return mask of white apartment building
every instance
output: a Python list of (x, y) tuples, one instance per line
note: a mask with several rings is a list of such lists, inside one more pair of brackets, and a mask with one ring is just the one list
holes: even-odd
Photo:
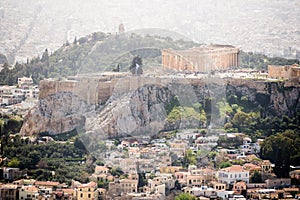
[(21, 88), (25, 86), (25, 87), (28, 86), (32, 86), (33, 84), (33, 79), (30, 77), (21, 77), (23, 78), (18, 78), (18, 87)]
[(236, 181), (241, 180), (247, 183), (249, 183), (249, 171), (242, 168), (242, 166), (238, 165), (233, 165), (233, 166), (222, 169), (221, 168), (218, 172), (218, 181), (222, 183), (231, 184), (232, 184)]

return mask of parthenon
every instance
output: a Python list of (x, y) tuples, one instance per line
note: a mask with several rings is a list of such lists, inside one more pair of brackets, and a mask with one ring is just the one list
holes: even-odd
[(162, 50), (162, 64), (164, 69), (171, 69), (179, 71), (194, 72), (206, 72), (218, 70), (225, 70), (231, 67), (238, 67), (238, 60), (239, 49), (233, 46), (229, 45), (207, 45), (202, 47), (193, 48), (185, 50), (178, 50), (168, 49)]

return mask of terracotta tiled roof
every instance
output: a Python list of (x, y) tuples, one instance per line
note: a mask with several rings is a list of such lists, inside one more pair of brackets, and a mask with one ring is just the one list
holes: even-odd
[(45, 181), (37, 181), (33, 184), (40, 186), (58, 186), (60, 183), (59, 182)]
[(241, 167), (243, 166), (237, 165), (233, 165), (230, 167), (226, 167), (228, 168), (221, 169), (222, 171), (233, 172), (238, 172), (247, 171), (249, 170), (245, 170)]
[(204, 168), (201, 170), (205, 173), (211, 173), (215, 172), (215, 170), (208, 168)]
[(247, 170), (257, 170), (261, 169), (260, 166), (250, 163), (245, 163), (247, 164), (244, 164), (243, 168)]

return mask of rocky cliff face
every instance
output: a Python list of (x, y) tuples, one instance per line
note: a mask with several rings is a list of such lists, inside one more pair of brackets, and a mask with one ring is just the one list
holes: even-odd
[(166, 117), (165, 104), (169, 102), (174, 94), (166, 87), (159, 85), (145, 85), (133, 91), (120, 95), (112, 96), (104, 107), (94, 116), (86, 118), (86, 130), (102, 134), (109, 133), (109, 136), (132, 135), (137, 135), (142, 133), (147, 134), (155, 134), (164, 128), (164, 121)]
[[(87, 132), (99, 134), (106, 138), (109, 137), (140, 134), (155, 134), (161, 130), (170, 130), (178, 128), (183, 128), (191, 126), (197, 127), (197, 121), (177, 121), (172, 123), (166, 122), (167, 111), (166, 107), (176, 95), (181, 106), (190, 106), (198, 102), (203, 103), (210, 99), (212, 113), (217, 112), (215, 105), (216, 101), (226, 97), (230, 98), (234, 98), (245, 101), (248, 105), (260, 110), (263, 116), (277, 116), (286, 115), (291, 117), (300, 111), (300, 89), (299, 84), (292, 84), (285, 82), (261, 82), (249, 80), (227, 80), (220, 83), (214, 83), (208, 80), (192, 79), (194, 80), (167, 78), (156, 78), (155, 82), (152, 78), (143, 77), (143, 78), (128, 78), (125, 82), (119, 81), (110, 81), (115, 83), (109, 87), (115, 90), (111, 94), (110, 98), (105, 101), (100, 99), (98, 104), (89, 101), (84, 99), (84, 95), (79, 96), (68, 89), (68, 93), (58, 89), (58, 93), (53, 92), (47, 96), (45, 95), (40, 100), (38, 105), (29, 111), (21, 130), (21, 134), (26, 135), (34, 135), (43, 132), (48, 132), (51, 134), (57, 134), (73, 130), (79, 126), (84, 126)], [(221, 123), (220, 119), (215, 119), (216, 123)], [(119, 83), (120, 89), (116, 88)]]
[(226, 89), (227, 97), (231, 95), (235, 95), (240, 99), (246, 99), (250, 104), (253, 108), (254, 106), (261, 110), (261, 114), (264, 116), (279, 116), (286, 115), (290, 117), (295, 116), (297, 112), (300, 112), (300, 86), (298, 83), (288, 82), (265, 82), (261, 81), (241, 80), (231, 80), (227, 85)]
[(55, 134), (62, 133), (70, 131), (79, 126), (84, 126), (85, 122), (85, 116), (82, 114), (88, 112), (93, 108), (73, 94), (69, 92), (60, 92), (55, 94), (50, 95), (45, 98), (41, 99), (37, 105), (29, 111), (26, 117), (20, 132), (23, 135), (35, 135), (39, 133), (47, 132), (50, 134)]

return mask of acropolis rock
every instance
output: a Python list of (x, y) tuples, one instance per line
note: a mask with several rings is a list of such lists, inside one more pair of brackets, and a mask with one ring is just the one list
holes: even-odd
[[(218, 95), (222, 98), (219, 94), (212, 94), (224, 90), (224, 97), (231, 95), (239, 97), (243, 96), (260, 109), (264, 116), (277, 116), (286, 115), (292, 117), (300, 110), (300, 95), (299, 84), (294, 84), (290, 82), (278, 82), (258, 81), (242, 79), (224, 79), (220, 82), (213, 83), (210, 79), (183, 78), (169, 76), (159, 77), (151, 77), (146, 75), (140, 76), (130, 76), (127, 74), (115, 73), (113, 74), (107, 74), (91, 77), (78, 77), (71, 80), (61, 81), (45, 80), (40, 83), (40, 90), (39, 103), (32, 109), (28, 113), (22, 127), (21, 132), (22, 135), (35, 135), (43, 132), (47, 132), (51, 134), (58, 134), (72, 130), (78, 127), (84, 127), (86, 131), (100, 132), (107, 137), (113, 137), (126, 134), (134, 134), (139, 131), (143, 131), (150, 130), (149, 127), (154, 128), (153, 132), (167, 129), (170, 130), (180, 128), (178, 123), (169, 124), (165, 122), (166, 113), (164, 106), (169, 103), (172, 97), (177, 96), (182, 100), (179, 104), (194, 103), (191, 99), (195, 98), (197, 102), (203, 103), (205, 100), (213, 95)], [(180, 122), (183, 129), (184, 127), (184, 122)]]

